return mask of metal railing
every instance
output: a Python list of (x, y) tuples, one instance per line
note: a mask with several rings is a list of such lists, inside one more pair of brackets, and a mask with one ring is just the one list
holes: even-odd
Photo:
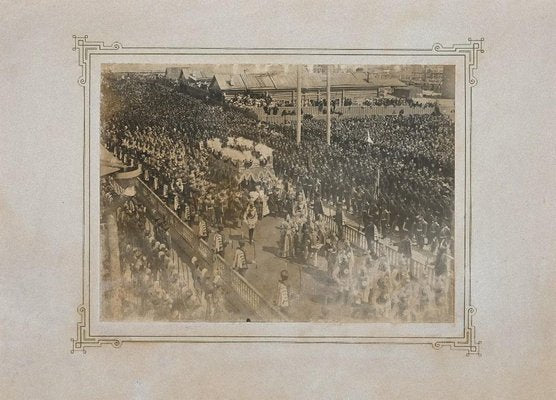
[[(409, 261), (409, 269), (411, 274), (419, 280), (425, 279), (432, 284), (435, 277), (435, 266), (428, 263), (428, 258), (424, 263), (413, 255)], [(402, 261), (402, 256), (396, 247), (379, 239), (376, 241), (372, 241), (373, 250), (378, 254), (384, 254), (389, 264), (394, 265), (400, 265)], [(342, 230), (344, 236), (352, 245), (365, 251), (369, 250), (367, 240), (364, 233), (356, 228), (343, 223)], [(451, 255), (446, 255), (446, 266), (449, 278), (445, 291), (450, 308), (453, 310), (455, 300), (454, 283), (455, 263), (454, 259)], [(338, 235), (338, 225), (333, 216), (324, 214), (322, 217), (327, 228), (332, 232)], [(309, 207), (310, 218), (314, 218), (314, 211)]]
[(236, 271), (219, 255), (214, 253), (210, 247), (204, 240), (197, 237), (192, 228), (183, 221), (165, 204), (163, 200), (146, 185), (142, 180), (138, 179), (139, 190), (137, 191), (145, 202), (153, 209), (170, 220), (175, 230), (192, 249), (196, 250), (196, 255), (203, 259), (207, 264), (211, 265), (220, 272), (226, 287), (230, 289), (263, 321), (275, 321), (280, 320), (284, 321), (288, 319), (285, 315), (272, 305), (242, 276)]
[[(140, 190), (137, 191), (149, 205), (159, 213), (169, 219), (176, 231), (184, 240), (204, 261), (218, 269), (226, 286), (230, 289), (262, 320), (287, 320), (288, 318), (269, 302), (242, 276), (229, 265), (221, 256), (216, 254), (204, 240), (197, 237), (192, 228), (179, 218), (142, 180), (138, 179)], [(422, 261), (413, 256), (409, 261), (409, 268), (412, 275), (419, 279), (427, 279), (431, 284), (435, 278), (434, 265)], [(381, 240), (371, 242), (375, 252), (384, 254), (390, 265), (400, 265), (402, 261), (402, 256), (396, 247)], [(365, 251), (368, 250), (367, 240), (363, 232), (354, 227), (343, 224), (342, 229), (343, 235), (352, 245)], [(449, 307), (453, 310), (455, 301), (454, 284), (455, 263), (452, 256), (446, 255), (446, 265), (449, 275), (452, 279), (447, 280), (447, 286), (445, 290)], [(333, 216), (324, 214), (322, 217), (328, 230), (338, 235), (338, 226)], [(314, 211), (309, 207), (310, 217), (314, 218)]]

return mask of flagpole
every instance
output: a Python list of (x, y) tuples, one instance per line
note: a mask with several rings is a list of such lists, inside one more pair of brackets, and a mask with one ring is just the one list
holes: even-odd
[(330, 76), (330, 65), (327, 65), (327, 144), (330, 145), (331, 143), (331, 97)]
[(297, 122), (296, 139), (296, 143), (299, 145), (301, 141), (301, 65), (298, 65), (297, 68)]
[[(377, 205), (378, 207), (378, 202), (380, 187), (380, 163), (377, 169), (377, 180), (375, 194)], [(379, 210), (379, 214), (378, 218), (379, 228), (379, 237), (382, 238), (382, 229), (381, 216), (380, 207)]]
[(380, 164), (379, 167), (377, 170), (377, 199), (378, 201), (378, 197), (380, 190)]

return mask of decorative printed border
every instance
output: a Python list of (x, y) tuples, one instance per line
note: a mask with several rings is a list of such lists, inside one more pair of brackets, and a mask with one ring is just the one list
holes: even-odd
[[(466, 76), (465, 88), (466, 94), (465, 108), (472, 109), (472, 89), (478, 83), (475, 74), (478, 68), (479, 53), (484, 53), (483, 44), (484, 38), (476, 40), (468, 38), (467, 43), (446, 46), (436, 43), (429, 49), (370, 49), (360, 48), (350, 49), (316, 48), (210, 48), (192, 47), (187, 48), (173, 47), (134, 47), (122, 46), (118, 41), (108, 45), (101, 41), (89, 41), (87, 35), (81, 36), (73, 35), (74, 44), (72, 50), (77, 52), (81, 75), (76, 82), (83, 87), (83, 127), (84, 131), (83, 166), (83, 231), (82, 302), (77, 309), (80, 319), (77, 324), (76, 337), (71, 339), (72, 344), (71, 353), (79, 352), (86, 353), (87, 347), (99, 347), (107, 343), (118, 349), (125, 342), (187, 343), (304, 343), (365, 344), (413, 344), (430, 345), (437, 350), (446, 347), (450, 349), (466, 351), (466, 355), (481, 355), (480, 350), (481, 341), (477, 341), (473, 318), (477, 309), (471, 305), (471, 268), (470, 264), (471, 220), (471, 150), (466, 156), (465, 163), (466, 173), (466, 211), (470, 212), (466, 220), (464, 260), (464, 326), (463, 335), (458, 337), (341, 337), (321, 336), (303, 337), (281, 336), (137, 336), (114, 337), (96, 336), (90, 334), (90, 275), (89, 252), (89, 203), (90, 185), (87, 173), (90, 161), (86, 152), (90, 126), (89, 122), (90, 64), (92, 55), (99, 54), (150, 55), (348, 55), (364, 56), (383, 55), (406, 55), (410, 56), (441, 55), (461, 55), (465, 58)], [(471, 149), (471, 116), (466, 113), (465, 120), (466, 127), (465, 133), (469, 140), (469, 149)]]

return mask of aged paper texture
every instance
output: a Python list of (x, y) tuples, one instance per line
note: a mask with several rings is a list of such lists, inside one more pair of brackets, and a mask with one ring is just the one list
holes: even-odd
[(553, 35), (554, 6), (548, 2), (489, 4), (477, 2), (239, 2), (228, 5), (208, 1), (76, 5), (70, 2), (5, 4), (1, 18), (1, 172), (0, 389), (8, 399), (79, 397), (89, 399), (225, 398), (236, 399), (501, 398), (508, 399), (554, 397), (554, 251), (555, 142), (550, 130), (554, 97), (550, 88), (553, 56), (548, 41)]

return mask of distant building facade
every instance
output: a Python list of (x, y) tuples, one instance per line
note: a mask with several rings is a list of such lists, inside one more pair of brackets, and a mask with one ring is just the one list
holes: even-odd
[(444, 65), (443, 68), (443, 80), (441, 88), (442, 97), (448, 99), (455, 99), (455, 65)]

